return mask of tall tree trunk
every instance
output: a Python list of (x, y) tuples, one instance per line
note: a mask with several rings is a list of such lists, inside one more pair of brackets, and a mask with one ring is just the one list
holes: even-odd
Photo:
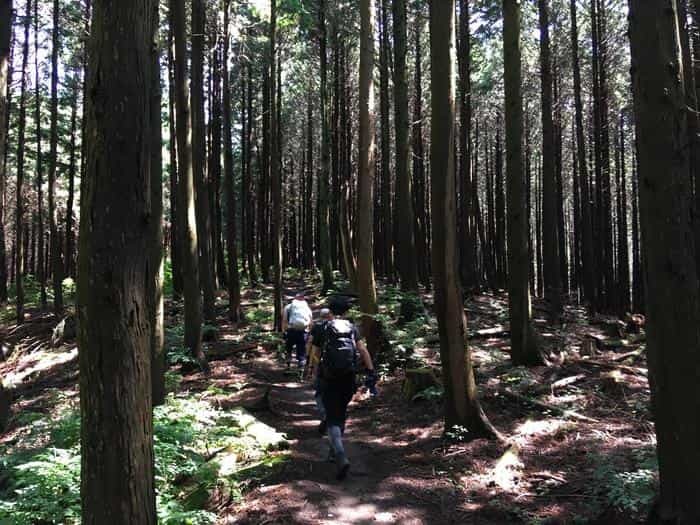
[(540, 35), (541, 102), (542, 118), (543, 196), (543, 220), (544, 284), (545, 298), (549, 304), (549, 311), (551, 319), (558, 323), (562, 312), (561, 279), (559, 263), (557, 221), (557, 189), (555, 169), (555, 137), (553, 120), (552, 95), (552, 74), (550, 48), (549, 23), (549, 9), (547, 0), (538, 0)]
[(192, 148), (191, 115), (188, 95), (186, 29), (184, 0), (170, 0), (170, 28), (174, 37), (174, 80), (176, 107), (176, 123), (178, 166), (178, 208), (179, 230), (182, 237), (182, 268), (184, 280), (185, 344), (194, 358), (198, 360), (203, 368), (207, 368), (206, 360), (201, 345), (202, 319), (198, 256), (199, 252), (195, 213), (193, 168), (192, 161)]
[(501, 121), (500, 114), (497, 118), (496, 129), (495, 160), (495, 250), (498, 281), (498, 288), (505, 288), (508, 276), (508, 268), (506, 240), (507, 233), (506, 200), (506, 193), (504, 185), (503, 162), (503, 149), (501, 137)]
[(632, 234), (633, 256), (633, 272), (632, 276), (633, 286), (633, 308), (636, 313), (645, 313), (644, 282), (642, 268), (641, 238), (640, 231), (639, 200), (639, 183), (638, 154), (635, 154), (635, 159), (632, 164), (633, 168), (632, 179)]
[(373, 226), (374, 218), (373, 195), (375, 168), (375, 126), (374, 103), (374, 26), (374, 15), (375, 11), (374, 0), (360, 0), (360, 18), (361, 22), (360, 35), (359, 100), (359, 148), (358, 171), (358, 210), (363, 210), (359, 215), (356, 235), (358, 243), (358, 286), (360, 309), (364, 315), (363, 326), (365, 334), (372, 333), (375, 323), (372, 316), (378, 312), (374, 268), (374, 249)]
[(700, 502), (696, 489), (700, 484), (700, 386), (697, 379), (700, 374), (697, 350), (700, 345), (700, 306), (691, 215), (686, 98), (683, 81), (684, 73), (680, 49), (676, 0), (667, 3), (632, 0), (630, 4), (630, 26), (634, 103), (639, 144), (640, 205), (644, 255), (647, 308), (647, 347), (653, 416), (656, 430), (660, 480), (660, 498), (654, 523), (700, 523)]
[(276, 42), (277, 30), (277, 0), (271, 0), (270, 33), (270, 67), (271, 95), (270, 112), (271, 116), (270, 133), (270, 157), (271, 179), (272, 213), (273, 267), (274, 295), (274, 311), (275, 329), (281, 332), (282, 324), (282, 210), (282, 188), (279, 158), (278, 116), (276, 103), (277, 91), (277, 46)]
[(57, 155), (58, 131), (58, 64), (59, 42), (59, 22), (60, 12), (58, 0), (53, 0), (53, 19), (52, 42), (51, 97), (50, 152), (48, 182), (48, 195), (50, 240), (49, 244), (50, 264), (54, 297), (54, 312), (60, 312), (63, 308), (63, 295), (62, 291), (63, 273), (63, 265), (61, 257), (61, 242), (57, 226), (56, 207), (55, 201), (56, 195), (56, 169), (58, 160)]
[(192, 0), (192, 11), (191, 76), (190, 95), (191, 99), (192, 157), (193, 175), (196, 192), (196, 201), (195, 205), (199, 254), (199, 265), (200, 283), (203, 296), (203, 314), (206, 321), (212, 322), (215, 318), (215, 298), (211, 235), (210, 204), (207, 178), (206, 173), (206, 135), (204, 105), (203, 64), (204, 50), (205, 16), (204, 0)]
[(327, 38), (326, 15), (327, 5), (325, 0), (320, 0), (319, 7), (319, 30), (320, 68), (320, 113), (322, 130), (321, 149), (321, 170), (319, 174), (319, 208), (318, 212), (319, 220), (320, 249), (319, 258), (322, 274), (322, 293), (324, 294), (333, 286), (331, 260), (330, 229), (330, 207), (329, 203), (330, 195), (329, 187), (330, 171), (330, 139), (330, 115), (328, 99), (327, 68)]
[(388, 32), (388, 0), (380, 0), (380, 6), (380, 84), (380, 132), (381, 170), (380, 183), (381, 187), (380, 198), (381, 220), (379, 224), (381, 235), (380, 249), (378, 253), (380, 265), (379, 270), (381, 274), (393, 281), (394, 273), (393, 248), (393, 230), (391, 196), (391, 182), (390, 159), (391, 154), (390, 129), (389, 68), (389, 60), (390, 48)]
[(596, 302), (596, 260), (594, 256), (591, 201), (591, 195), (588, 182), (589, 174), (587, 163), (583, 123), (583, 109), (581, 97), (581, 78), (578, 48), (579, 50), (577, 22), (576, 0), (571, 0), (570, 6), (572, 55), (574, 86), (576, 143), (579, 182), (581, 197), (581, 216), (582, 230), (581, 235), (582, 273), (584, 297), (592, 307)]
[(460, 262), (461, 284), (470, 291), (478, 289), (477, 274), (477, 259), (476, 236), (473, 230), (473, 194), (475, 190), (472, 179), (471, 160), (472, 101), (471, 92), (471, 54), (470, 11), (469, 0), (459, 0), (459, 89), (460, 109), (459, 166), (460, 200), (459, 204)]
[(619, 313), (623, 315), (631, 310), (628, 236), (627, 197), (627, 182), (625, 160), (625, 138), (624, 117), (622, 112), (620, 112), (619, 135), (619, 166), (620, 176), (618, 186), (618, 193), (620, 202), (618, 218), (618, 228), (619, 286), (619, 298), (620, 304)]
[(305, 268), (308, 269), (312, 268), (314, 264), (314, 258), (313, 249), (314, 243), (313, 216), (313, 192), (314, 170), (313, 145), (314, 138), (313, 129), (313, 99), (311, 87), (308, 88), (307, 114), (306, 125), (307, 129), (306, 136), (306, 167), (307, 171), (306, 180), (306, 192), (305, 201), (307, 204), (307, 209), (304, 242), (304, 248)]
[(254, 141), (257, 145), (257, 139), (253, 139), (253, 131), (255, 124), (255, 119), (253, 111), (253, 73), (251, 63), (246, 63), (247, 79), (246, 108), (247, 122), (245, 130), (246, 153), (245, 157), (244, 174), (242, 178), (242, 183), (244, 187), (242, 204), (245, 209), (244, 215), (245, 219), (242, 232), (245, 239), (245, 255), (249, 273), (249, 277), (251, 285), (255, 285), (258, 280), (256, 265), (255, 248), (255, 238), (254, 234), (255, 226), (254, 197), (253, 192), (252, 169), (252, 145)]
[(6, 168), (7, 140), (7, 127), (9, 120), (9, 104), (8, 95), (10, 79), (9, 78), (12, 31), (12, 0), (0, 0), (0, 20), (4, 20), (0, 26), (0, 305), (8, 301), (7, 278), (7, 267), (5, 243), (6, 242), (4, 222), (5, 216)]
[(148, 253), (150, 257), (148, 269), (149, 273), (148, 287), (149, 313), (151, 328), (150, 334), (152, 401), (154, 407), (165, 403), (165, 382), (166, 360), (164, 344), (164, 311), (163, 290), (164, 268), (163, 211), (162, 129), (161, 112), (162, 96), (160, 71), (161, 44), (159, 36), (160, 23), (159, 2), (155, 1), (152, 4), (152, 12), (151, 71), (150, 136), (151, 142), (150, 161), (150, 205), (149, 222), (151, 239)]
[(236, 229), (236, 209), (235, 205), (233, 155), (231, 140), (231, 125), (232, 119), (230, 74), (228, 66), (229, 60), (229, 46), (230, 36), (229, 32), (230, 0), (223, 0), (224, 20), (224, 34), (222, 68), (223, 80), (223, 127), (224, 149), (224, 181), (226, 221), (227, 267), (228, 279), (227, 284), (229, 299), (229, 319), (235, 323), (240, 322), (241, 312), (241, 303), (240, 280), (238, 268), (238, 251)]
[(394, 49), (395, 126), (396, 140), (396, 229), (397, 269), (399, 274), (402, 291), (418, 291), (417, 268), (415, 254), (415, 241), (413, 228), (414, 216), (412, 197), (412, 186), (409, 171), (409, 114), (408, 85), (406, 67), (407, 39), (407, 23), (406, 0), (392, 0), (393, 14)]
[(151, 113), (153, 22), (154, 6), (152, 0), (123, 0), (118, 3), (99, 0), (94, 5), (89, 64), (86, 132), (87, 148), (85, 192), (81, 201), (78, 295), (81, 411), (81, 484), (82, 522), (86, 524), (156, 524), (156, 516), (151, 398), (150, 333), (152, 326), (149, 313), (148, 282), (155, 276), (150, 259), (144, 255), (152, 251), (152, 236), (150, 200), (151, 170)]
[(170, 208), (170, 246), (171, 268), (173, 288), (173, 299), (179, 299), (183, 293), (183, 251), (180, 214), (178, 203), (179, 186), (178, 181), (178, 164), (176, 110), (175, 93), (174, 58), (174, 40), (171, 27), (168, 31), (168, 77), (169, 87), (168, 91), (169, 127), (169, 168)]
[(440, 349), (445, 387), (445, 427), (448, 431), (456, 426), (467, 427), (472, 435), (496, 435), (495, 431), (486, 418), (479, 404), (470, 353), (465, 338), (466, 324), (457, 264), (456, 199), (455, 168), (455, 92), (453, 78), (455, 63), (455, 9), (454, 0), (430, 3), (430, 54), (433, 74), (431, 78), (431, 101), (433, 120), (431, 135), (431, 197), (435, 208), (432, 216), (434, 237), (432, 255), (435, 292), (435, 309), (438, 320), (441, 345)]
[(506, 131), (508, 215), (508, 242), (509, 298), (511, 336), (511, 358), (514, 365), (528, 365), (539, 364), (543, 361), (538, 349), (531, 320), (530, 295), (529, 291), (528, 224), (522, 166), (522, 122), (520, 14), (520, 6), (518, 0), (504, 0), (503, 7), (504, 15), (503, 42), (504, 46)]
[(24, 219), (24, 169), (26, 118), (26, 97), (27, 71), (29, 48), (29, 34), (31, 15), (31, 0), (27, 0), (26, 5), (24, 27), (24, 37), (22, 51), (21, 84), (20, 93), (17, 150), (16, 199), (15, 224), (15, 244), (14, 267), (16, 294), (16, 315), (18, 324), (24, 323), (24, 315), (23, 258), (25, 242), (23, 233)]
[[(47, 275), (45, 270), (44, 249), (45, 230), (44, 223), (43, 169), (41, 121), (41, 85), (39, 67), (39, 13), (37, 0), (34, 4), (34, 38), (35, 98), (36, 161), (36, 179), (37, 209), (33, 226), (36, 225), (36, 231), (33, 227), (32, 237), (36, 242), (31, 244), (31, 261), (30, 266), (36, 275), (40, 288), (40, 302), (42, 310), (47, 307), (47, 300), (46, 281)], [(52, 108), (52, 120), (53, 118), (53, 106)]]
[(429, 256), (427, 248), (427, 221), (425, 192), (426, 184), (423, 134), (422, 85), (423, 80), (422, 73), (422, 63), (421, 38), (424, 26), (424, 20), (420, 12), (415, 15), (415, 27), (414, 31), (415, 45), (415, 68), (414, 86), (415, 90), (414, 97), (412, 136), (413, 174), (414, 186), (416, 256), (419, 276), (423, 285), (427, 287), (430, 283), (429, 267), (428, 262)]
[(70, 143), (68, 177), (68, 193), (66, 206), (65, 229), (64, 275), (67, 277), (75, 277), (74, 247), (75, 243), (74, 220), (75, 178), (77, 171), (77, 110), (79, 93), (80, 75), (76, 74), (73, 80), (73, 102), (71, 110), (70, 125)]

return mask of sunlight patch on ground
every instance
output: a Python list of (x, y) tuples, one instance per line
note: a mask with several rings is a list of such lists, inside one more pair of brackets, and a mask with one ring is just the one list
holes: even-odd
[[(25, 368), (21, 371), (11, 372), (5, 377), (5, 384), (11, 387), (20, 383), (25, 380), (28, 376), (45, 371), (53, 367), (73, 361), (78, 358), (78, 349), (75, 347), (69, 351), (58, 354), (43, 352), (39, 354), (33, 354), (31, 358), (35, 360), (35, 365)], [(21, 366), (16, 369), (22, 368)]]
[(524, 465), (520, 459), (519, 448), (516, 444), (510, 447), (496, 463), (491, 473), (492, 478), (496, 485), (502, 489), (510, 492), (516, 488), (518, 480), (521, 476)]
[(528, 419), (528, 420), (518, 426), (516, 430), (519, 435), (524, 436), (531, 436), (538, 435), (553, 434), (566, 424), (566, 421), (559, 419), (535, 420)]

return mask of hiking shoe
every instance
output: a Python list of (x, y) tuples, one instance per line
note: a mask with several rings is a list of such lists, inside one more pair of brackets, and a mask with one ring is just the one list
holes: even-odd
[(336, 462), (337, 468), (336, 479), (340, 481), (340, 480), (344, 480), (347, 476), (348, 472), (350, 468), (350, 463), (345, 454), (338, 454), (336, 457)]
[(327, 428), (327, 423), (325, 419), (322, 419), (318, 426), (318, 431), (321, 436), (323, 436), (326, 434)]

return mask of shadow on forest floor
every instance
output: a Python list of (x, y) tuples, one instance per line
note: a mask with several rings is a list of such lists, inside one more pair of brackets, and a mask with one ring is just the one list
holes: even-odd
[[(472, 351), (483, 408), (496, 427), (509, 438), (510, 447), (487, 440), (456, 442), (443, 439), (439, 397), (407, 402), (402, 395), (404, 375), (401, 365), (387, 374), (380, 385), (380, 396), (373, 401), (360, 392), (352, 405), (346, 439), (352, 470), (346, 482), (335, 481), (333, 465), (326, 461), (328, 446), (319, 435), (311, 386), (297, 382), (298, 375), (285, 370), (276, 350), (280, 340), (272, 331), (271, 287), (259, 286), (243, 295), (244, 321), (236, 327), (225, 320), (225, 298), (220, 297), (216, 338), (205, 345), (212, 359), (210, 376), (190, 370), (176, 380), (179, 392), (200, 392), (219, 407), (245, 406), (253, 409), (256, 417), (288, 436), (291, 446), (289, 459), (267, 476), (243, 482), (244, 493), (241, 500), (216, 502), (219, 523), (283, 524), (354, 523), (469, 523), (482, 524), (535, 523), (641, 523), (655, 490), (654, 435), (648, 412), (649, 393), (641, 338), (626, 337), (613, 318), (588, 319), (583, 309), (568, 307), (561, 327), (549, 327), (536, 303), (535, 317), (551, 366), (526, 369), (510, 365), (506, 299), (504, 294), (484, 294), (466, 301)], [(2, 377), (16, 377), (12, 423), (0, 443), (21, 439), (24, 411), (50, 414), (58, 406), (77, 397), (77, 361), (71, 344), (51, 351), (48, 342), (56, 318), (33, 316), (32, 321), (9, 336), (10, 326), (0, 327), (3, 344), (14, 346), (14, 356), (0, 366)], [(435, 320), (423, 319), (404, 327), (397, 323), (400, 293), (384, 285), (380, 288), (381, 316), (395, 348), (410, 347), (411, 365), (440, 367)], [(305, 286), (314, 309), (322, 305), (317, 280), (289, 280), (287, 292)], [(167, 303), (167, 325), (176, 332), (182, 321), (182, 305)], [(422, 296), (430, 311), (431, 295)]]

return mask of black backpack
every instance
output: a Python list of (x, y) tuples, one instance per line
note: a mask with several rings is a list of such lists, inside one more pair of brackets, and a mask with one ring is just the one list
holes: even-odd
[(324, 327), (324, 342), (321, 360), (323, 367), (324, 374), (328, 377), (336, 377), (356, 372), (357, 354), (357, 348), (355, 338), (355, 330), (353, 325), (347, 320), (335, 319), (326, 323)]

